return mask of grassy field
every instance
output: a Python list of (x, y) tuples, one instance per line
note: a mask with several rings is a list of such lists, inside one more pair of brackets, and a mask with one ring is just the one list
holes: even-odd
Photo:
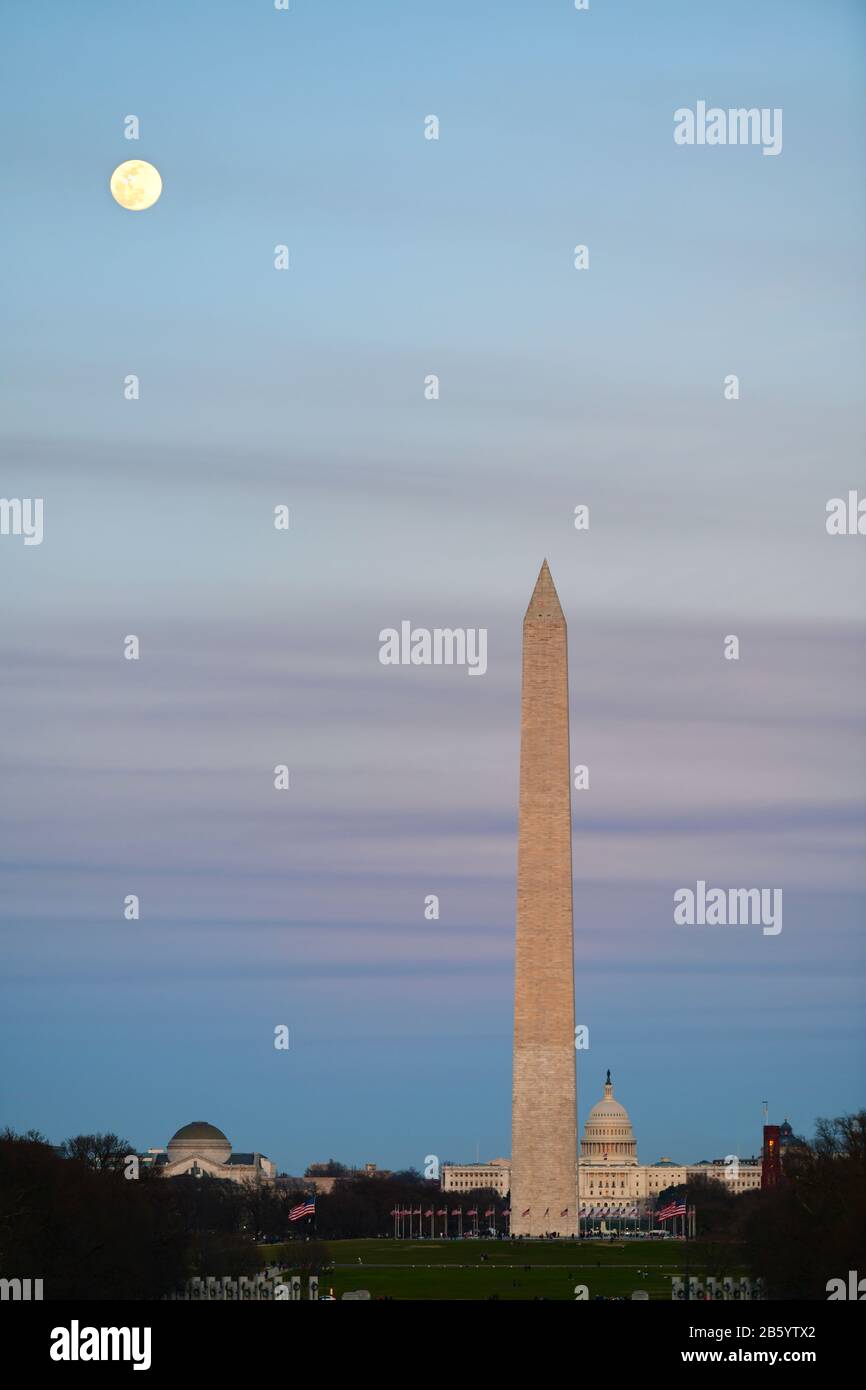
[[(332, 1290), (338, 1299), (345, 1291), (364, 1288), (375, 1297), (409, 1300), (528, 1300), (539, 1298), (574, 1301), (576, 1285), (586, 1285), (589, 1297), (631, 1297), (634, 1290), (645, 1290), (651, 1299), (670, 1299), (672, 1275), (682, 1275), (687, 1255), (691, 1275), (740, 1273), (734, 1268), (720, 1269), (717, 1257), (706, 1269), (707, 1250), (700, 1244), (671, 1241), (579, 1242), (446, 1241), (381, 1239), (326, 1242), (332, 1266), (320, 1277), (320, 1292)], [(265, 1262), (277, 1260), (290, 1266), (298, 1246), (263, 1247)]]

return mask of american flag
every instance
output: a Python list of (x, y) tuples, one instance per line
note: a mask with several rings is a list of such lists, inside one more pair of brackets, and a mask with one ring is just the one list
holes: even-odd
[(452, 1216), (457, 1216), (461, 1214), (462, 1209), (458, 1208), (454, 1208), (452, 1211)]
[(478, 1208), (474, 1208), (467, 1211), (466, 1216), (478, 1216)]
[(296, 1221), (315, 1214), (315, 1198), (308, 1199), (292, 1208), (289, 1213), (289, 1221)]
[(433, 1215), (433, 1210), (432, 1208), (425, 1211), (424, 1214), (425, 1217), (432, 1217)]
[(685, 1202), (670, 1202), (662, 1211), (657, 1213), (657, 1220), (665, 1220), (679, 1216), (684, 1216), (686, 1213), (686, 1206)]
[(439, 1209), (435, 1212), (437, 1216), (447, 1216), (447, 1209)]
[(564, 1208), (566, 1209), (561, 1210), (560, 1215), (564, 1216), (568, 1215), (569, 1211), (568, 1207)]
[(490, 1208), (486, 1209), (484, 1213), (485, 1217), (495, 1216), (495, 1208)]
[(529, 1216), (531, 1211), (531, 1208), (527, 1208), (522, 1214), (523, 1217)]

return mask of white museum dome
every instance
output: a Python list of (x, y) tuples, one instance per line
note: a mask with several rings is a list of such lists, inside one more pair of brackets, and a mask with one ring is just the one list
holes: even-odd
[(180, 1128), (169, 1142), (167, 1148), (169, 1162), (175, 1162), (183, 1158), (198, 1156), (219, 1164), (227, 1163), (233, 1149), (230, 1142), (218, 1128), (205, 1122), (193, 1122)]

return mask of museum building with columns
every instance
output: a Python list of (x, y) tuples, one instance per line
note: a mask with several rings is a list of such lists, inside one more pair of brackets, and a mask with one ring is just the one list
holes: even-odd
[(230, 1141), (218, 1128), (206, 1122), (193, 1122), (180, 1128), (169, 1141), (166, 1149), (151, 1149), (140, 1157), (143, 1164), (154, 1168), (163, 1177), (208, 1177), (240, 1183), (251, 1182), (273, 1182), (276, 1177), (276, 1165), (261, 1153), (234, 1152)]

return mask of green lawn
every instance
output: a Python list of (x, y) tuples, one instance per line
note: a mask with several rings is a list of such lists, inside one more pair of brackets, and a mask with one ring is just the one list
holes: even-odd
[[(500, 1300), (575, 1299), (575, 1285), (586, 1285), (590, 1297), (631, 1297), (633, 1290), (644, 1289), (652, 1299), (670, 1299), (671, 1275), (682, 1275), (687, 1254), (691, 1275), (740, 1273), (736, 1267), (719, 1268), (717, 1258), (706, 1268), (707, 1251), (701, 1244), (666, 1241), (591, 1242), (428, 1241), (383, 1239), (326, 1242), (332, 1266), (320, 1277), (320, 1292), (332, 1290), (337, 1297), (352, 1289), (367, 1288), (374, 1297), (387, 1296), (396, 1300), (485, 1300), (496, 1294)], [(265, 1263), (277, 1259), (289, 1266), (298, 1246), (262, 1247)]]

